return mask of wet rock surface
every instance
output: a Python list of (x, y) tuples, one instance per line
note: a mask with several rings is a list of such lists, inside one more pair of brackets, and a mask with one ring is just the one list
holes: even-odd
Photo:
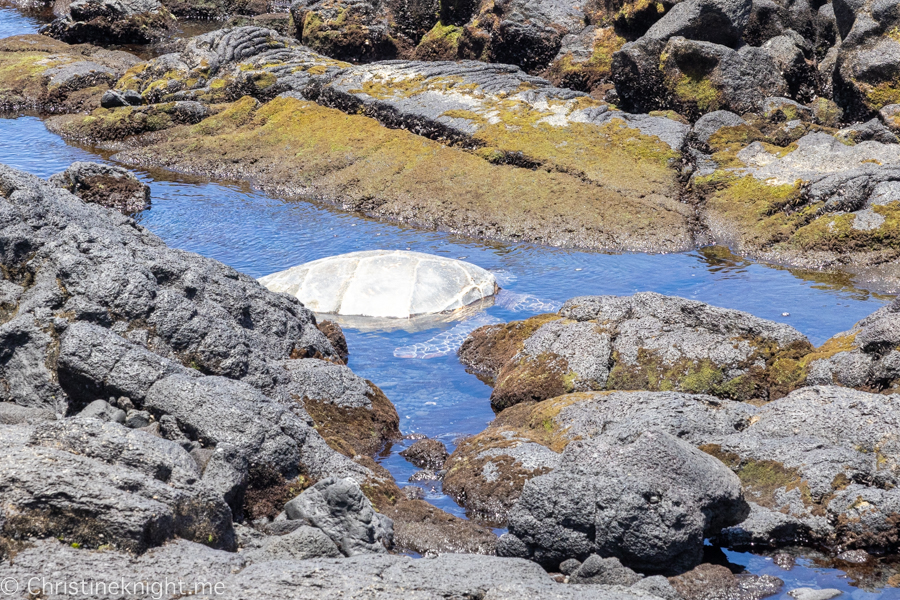
[(123, 168), (95, 163), (76, 162), (65, 171), (51, 177), (48, 181), (52, 184), (72, 192), (86, 202), (93, 203), (120, 211), (124, 214), (131, 214), (150, 208), (150, 187), (140, 182), (135, 175)]

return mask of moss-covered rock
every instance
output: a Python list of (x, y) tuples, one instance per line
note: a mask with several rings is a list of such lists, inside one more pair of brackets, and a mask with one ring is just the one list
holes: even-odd
[(175, 17), (157, 0), (118, 0), (114, 2), (107, 0), (75, 0), (69, 4), (65, 15), (58, 18), (40, 31), (46, 35), (70, 43), (92, 43), (100, 45), (119, 44), (145, 44), (163, 39), (176, 25)]
[(671, 237), (688, 226), (677, 214), (563, 173), (495, 165), (469, 152), (444, 146), (408, 132), (389, 129), (368, 118), (345, 113), (292, 98), (278, 98), (258, 108), (254, 99), (245, 98), (194, 126), (169, 129), (152, 144), (122, 153), (119, 159), (134, 164), (165, 166), (184, 171), (253, 179), (259, 185), (286, 195), (312, 194), (345, 207), (384, 218), (404, 220), (426, 228), (440, 227), (496, 239), (526, 239), (557, 245), (599, 247), (614, 243), (617, 247), (648, 248), (672, 247)]
[[(594, 390), (642, 390), (702, 393), (740, 401), (769, 400), (782, 396), (804, 383), (807, 371), (802, 360), (813, 348), (803, 336), (788, 326), (758, 319), (742, 312), (715, 308), (699, 302), (641, 292), (631, 297), (604, 296), (577, 298), (565, 303), (558, 316), (546, 315), (503, 326), (490, 326), (474, 331), (460, 351), (461, 360), (476, 368), (497, 372), (491, 402), (496, 412), (521, 402), (539, 401), (565, 393)], [(505, 359), (498, 370), (495, 365)]]
[(900, 278), (900, 270), (891, 266), (900, 251), (900, 231), (897, 220), (900, 196), (893, 191), (900, 188), (893, 166), (900, 163), (899, 146), (871, 141), (856, 146), (849, 136), (834, 137), (832, 130), (810, 126), (811, 132), (782, 148), (760, 140), (752, 141), (744, 132), (730, 129), (711, 139), (713, 169), (695, 175), (692, 181), (694, 190), (704, 199), (704, 218), (714, 236), (740, 253), (798, 266), (818, 268), (840, 268), (881, 289), (893, 289)]
[(546, 75), (550, 81), (559, 86), (587, 92), (596, 90), (600, 92), (611, 87), (611, 67), (613, 54), (623, 46), (626, 40), (618, 34), (613, 27), (595, 28), (590, 26), (577, 36), (564, 39), (562, 47), (547, 71)]
[(89, 46), (74, 46), (40, 35), (23, 35), (0, 40), (0, 110), (36, 110), (44, 112), (72, 112), (99, 104), (99, 96), (117, 80), (125, 70), (139, 62), (137, 58), (124, 52), (109, 51)]

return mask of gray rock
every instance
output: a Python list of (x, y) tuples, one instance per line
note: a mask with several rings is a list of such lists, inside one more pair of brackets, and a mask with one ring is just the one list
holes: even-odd
[(57, 415), (45, 409), (34, 407), (21, 406), (10, 402), (0, 402), (0, 425), (14, 425), (55, 420)]
[[(64, 578), (98, 582), (127, 581), (167, 581), (184, 583), (184, 589), (193, 592), (198, 581), (208, 586), (196, 590), (198, 598), (214, 598), (217, 594), (252, 599), (290, 597), (299, 600), (318, 600), (324, 597), (358, 597), (375, 595), (379, 600), (429, 600), (435, 598), (466, 598), (546, 600), (656, 600), (658, 596), (616, 587), (589, 585), (572, 587), (554, 582), (540, 567), (528, 561), (488, 556), (445, 554), (432, 559), (413, 559), (407, 556), (365, 555), (344, 559), (278, 560), (249, 565), (244, 555), (216, 550), (184, 540), (177, 540), (138, 556), (112, 551), (99, 552), (73, 548), (56, 540), (43, 540), (22, 548), (12, 563), (4, 563), (4, 575), (13, 578), (23, 590), (31, 577)], [(116, 597), (99, 593), (80, 594), (80, 590), (69, 597), (79, 600)], [(164, 592), (163, 598), (174, 598), (179, 594)]]
[(121, 167), (90, 162), (75, 162), (65, 171), (52, 176), (48, 181), (53, 185), (68, 190), (85, 201), (118, 210), (124, 214), (131, 214), (150, 208), (150, 188), (129, 171)]
[(107, 545), (138, 553), (177, 536), (227, 549), (234, 549), (231, 511), (221, 498), (185, 469), (194, 464), (178, 445), (138, 432), (128, 433), (121, 425), (90, 419), (75, 419), (42, 424), (35, 429), (26, 443), (6, 426), (0, 429), (7, 450), (0, 459), (0, 512), (4, 535), (17, 540), (32, 537), (61, 537), (88, 547)]
[(101, 98), (101, 107), (106, 108), (112, 108), (128, 106), (138, 106), (143, 102), (140, 94), (133, 90), (126, 90), (123, 92), (111, 89), (105, 92)]
[(703, 537), (742, 520), (750, 513), (740, 490), (740, 481), (725, 465), (678, 439), (661, 432), (643, 433), (629, 443), (617, 444), (599, 440), (570, 443), (565, 450), (559, 467), (549, 474), (534, 478), (526, 483), (521, 497), (509, 514), (509, 533), (500, 538), (498, 554), (502, 556), (524, 556), (553, 569), (569, 557), (584, 558), (592, 554), (617, 556), (625, 565), (640, 571), (653, 573), (682, 571), (701, 562)]
[(742, 32), (749, 20), (752, 3), (747, 0), (687, 0), (677, 4), (661, 19), (646, 32), (645, 37), (656, 40), (666, 41), (673, 37), (679, 36), (692, 40), (702, 41), (734, 47), (740, 42)]
[[(629, 297), (592, 296), (570, 299), (559, 312), (561, 319), (546, 322), (524, 341), (518, 353), (502, 362), (498, 371), (489, 373), (496, 377), (491, 403), (496, 412), (523, 401), (542, 400), (569, 392), (608, 389), (660, 389), (660, 382), (667, 378), (669, 387), (685, 391), (715, 393), (719, 385), (732, 390), (729, 397), (747, 400), (757, 395), (768, 396), (770, 392), (765, 385), (747, 384), (751, 373), (765, 368), (766, 358), (757, 352), (764, 343), (773, 343), (777, 352), (790, 347), (812, 348), (801, 334), (789, 326), (759, 319), (745, 313), (713, 307), (700, 302), (650, 293), (639, 293)], [(483, 329), (471, 334), (460, 350), (461, 361), (475, 368), (480, 364), (497, 363), (481, 352), (490, 352), (492, 335), (504, 335), (504, 329)], [(702, 368), (711, 368), (720, 373), (705, 387), (692, 385), (688, 374)], [(739, 392), (728, 385), (741, 383)], [(523, 377), (523, 373), (535, 373), (534, 378)]]
[(304, 525), (300, 526), (287, 533), (279, 535), (262, 536), (251, 544), (242, 543), (242, 555), (250, 562), (262, 562), (272, 560), (303, 560), (315, 558), (337, 558), (342, 556), (341, 552), (332, 540), (320, 529)]
[(874, 118), (863, 123), (858, 123), (842, 129), (836, 134), (838, 138), (853, 143), (857, 143), (871, 140), (882, 143), (889, 144), (895, 144), (900, 143), (900, 139), (877, 118)]
[(416, 466), (425, 469), (440, 470), (444, 464), (449, 455), (446, 448), (443, 443), (437, 440), (427, 439), (417, 441), (408, 448), (400, 452), (400, 455), (407, 459), (411, 463)]
[(122, 409), (115, 408), (103, 400), (97, 400), (87, 405), (79, 414), (79, 417), (86, 418), (91, 418), (98, 419), (102, 421), (110, 421), (125, 425), (127, 415)]
[(728, 127), (736, 127), (746, 125), (746, 121), (738, 115), (728, 111), (720, 110), (708, 113), (699, 118), (693, 127), (692, 133), (694, 137), (704, 143), (708, 142), (713, 135), (723, 128)]
[(602, 558), (594, 553), (585, 560), (575, 572), (570, 575), (569, 583), (576, 584), (596, 584), (630, 586), (640, 581), (644, 577), (623, 566), (616, 557)]
[(393, 524), (390, 519), (376, 512), (356, 482), (351, 479), (340, 479), (329, 477), (318, 482), (285, 505), (285, 511), (289, 519), (303, 519), (324, 532), (337, 546), (346, 557), (360, 554), (384, 553), (392, 546)]
[(681, 595), (676, 591), (665, 577), (657, 575), (644, 578), (630, 586), (630, 591), (642, 591), (665, 600), (683, 600)]
[(49, 80), (49, 85), (64, 91), (70, 92), (101, 85), (111, 86), (115, 84), (121, 73), (119, 69), (92, 61), (86, 60), (64, 64), (49, 69), (43, 73)]
[(805, 102), (813, 99), (818, 91), (818, 78), (812, 45), (801, 36), (792, 30), (787, 30), (784, 34), (771, 38), (761, 47), (771, 58), (787, 82), (790, 96), (801, 100)]
[(41, 30), (42, 33), (69, 43), (121, 44), (126, 43), (144, 44), (161, 39), (167, 32), (175, 26), (175, 20), (158, 0), (75, 0), (68, 5), (67, 14), (55, 20)]
[(143, 428), (149, 426), (152, 420), (150, 413), (146, 411), (131, 410), (127, 414), (125, 424), (128, 427), (135, 429)]

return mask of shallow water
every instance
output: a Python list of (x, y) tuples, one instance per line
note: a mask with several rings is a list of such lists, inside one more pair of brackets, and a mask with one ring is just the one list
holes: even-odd
[[(840, 277), (789, 271), (735, 258), (720, 249), (671, 255), (607, 254), (563, 250), (525, 244), (513, 245), (472, 240), (370, 220), (310, 202), (272, 199), (241, 184), (218, 183), (159, 171), (137, 173), (151, 186), (153, 207), (138, 217), (141, 223), (170, 245), (209, 256), (256, 277), (308, 261), (345, 252), (374, 249), (408, 249), (464, 259), (496, 272), (505, 290), (544, 301), (546, 307), (584, 294), (629, 294), (643, 290), (688, 297), (794, 325), (817, 345), (891, 300), (851, 287)], [(410, 352), (393, 352), (400, 347), (438, 345), (429, 341), (458, 325), (451, 322), (423, 332), (346, 330), (352, 370), (379, 385), (398, 408), (403, 433), (420, 433), (444, 441), (452, 452), (455, 438), (481, 432), (493, 417), (489, 404), (490, 388), (466, 372), (453, 353), (422, 359), (401, 358)], [(62, 170), (76, 160), (102, 160), (101, 155), (67, 144), (46, 130), (38, 118), (25, 116), (0, 120), (0, 162), (45, 177)], [(747, 553), (726, 552), (727, 560), (752, 572), (773, 574), (786, 581), (785, 591), (799, 586), (834, 587), (847, 590), (852, 598), (900, 597), (900, 591), (890, 589), (872, 594), (853, 587), (843, 571), (818, 567), (807, 561), (785, 573), (769, 559)], [(488, 309), (483, 317), (505, 321), (523, 318), (542, 311), (532, 300), (515, 306), (500, 303)], [(402, 485), (417, 470), (398, 455), (402, 444), (387, 450), (380, 459)], [(437, 487), (424, 486), (429, 501), (461, 517), (465, 513)], [(0, 7), (0, 36), (15, 26), (4, 21), (8, 15)]]

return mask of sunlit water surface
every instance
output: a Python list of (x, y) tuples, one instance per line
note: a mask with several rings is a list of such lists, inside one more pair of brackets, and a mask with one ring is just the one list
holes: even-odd
[[(584, 294), (631, 294), (642, 290), (681, 296), (747, 312), (794, 326), (818, 344), (890, 301), (853, 288), (839, 278), (799, 273), (745, 261), (714, 251), (664, 255), (591, 253), (520, 244), (490, 243), (378, 222), (306, 201), (287, 201), (271, 198), (240, 184), (218, 183), (158, 171), (137, 173), (152, 189), (152, 208), (139, 216), (139, 222), (175, 247), (212, 257), (252, 276), (257, 277), (315, 259), (358, 250), (407, 249), (464, 259), (497, 273), (505, 290), (556, 303)], [(394, 349), (424, 343), (455, 325), (448, 324), (416, 333), (346, 330), (354, 372), (377, 383), (398, 408), (403, 433), (420, 433), (443, 441), (452, 452), (457, 438), (481, 432), (493, 417), (489, 404), (490, 388), (466, 372), (453, 353), (427, 359), (396, 358)], [(103, 160), (100, 155), (67, 144), (48, 131), (37, 117), (0, 118), (0, 162), (46, 178), (78, 160)], [(804, 559), (790, 572), (783, 571), (768, 558), (747, 553), (725, 552), (729, 561), (754, 573), (770, 573), (786, 581), (785, 592), (795, 587), (838, 587), (854, 598), (900, 597), (898, 590), (866, 592), (851, 585), (851, 579), (840, 570), (817, 567)], [(385, 451), (380, 459), (403, 486), (416, 469), (398, 455), (403, 443)], [(422, 484), (429, 502), (463, 517), (464, 511), (431, 484)], [(505, 321), (529, 317), (535, 310), (514, 311), (496, 305), (487, 310), (487, 316)], [(12, 33), (5, 9), (0, 9), (0, 35)]]

